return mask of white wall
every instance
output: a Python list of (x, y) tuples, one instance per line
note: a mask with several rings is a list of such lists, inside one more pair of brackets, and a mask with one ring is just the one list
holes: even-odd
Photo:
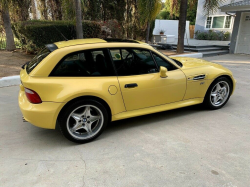
[[(178, 25), (179, 21), (177, 20), (162, 20), (156, 19), (155, 22), (155, 27), (153, 31), (153, 35), (159, 35), (160, 30), (164, 30), (165, 31), (164, 35), (175, 35), (175, 38), (178, 38)], [(186, 29), (185, 38), (190, 38), (189, 25), (189, 21), (186, 21)]]
[[(205, 2), (205, 0), (198, 0), (197, 10), (196, 14), (195, 31), (196, 32), (197, 30), (202, 31), (207, 31), (211, 29), (205, 29), (205, 26), (207, 17), (206, 12), (205, 12), (203, 7)], [(238, 2), (243, 0), (224, 0), (219, 3), (219, 6), (221, 6), (229, 4), (233, 2)], [(210, 30), (221, 31), (227, 31), (231, 33), (232, 32), (234, 17), (232, 17), (231, 28), (226, 29), (222, 29), (216, 28), (217, 29), (212, 29)], [(224, 12), (220, 12), (222, 11), (220, 9), (216, 9), (215, 12), (211, 13), (210, 16), (215, 15), (228, 15)]]

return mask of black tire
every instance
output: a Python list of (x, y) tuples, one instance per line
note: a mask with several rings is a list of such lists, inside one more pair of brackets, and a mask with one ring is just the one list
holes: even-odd
[[(83, 100), (77, 101), (71, 104), (65, 109), (63, 110), (58, 118), (58, 122), (60, 130), (65, 137), (69, 140), (73, 142), (80, 143), (86, 143), (91, 141), (95, 139), (99, 136), (101, 135), (108, 123), (108, 113), (106, 109), (100, 102), (90, 99), (85, 99), (87, 100)], [(83, 132), (72, 132), (70, 129), (70, 122), (73, 120), (72, 124), (71, 129), (73, 129), (74, 124), (74, 120), (77, 121), (72, 115), (74, 114), (73, 112), (77, 111), (77, 112), (81, 110), (85, 111), (87, 106), (91, 107), (89, 111), (98, 112), (98, 115), (101, 115), (100, 119), (99, 119), (94, 122), (87, 121), (85, 121), (91, 119), (86, 116), (83, 118), (82, 116), (81, 118), (78, 122), (75, 122), (77, 125), (80, 120), (81, 125), (84, 126), (88, 124), (86, 123), (91, 123), (90, 128), (91, 129), (92, 124), (96, 123), (97, 125), (92, 129), (96, 128), (96, 133), (92, 135), (93, 134), (89, 135), (90, 137), (80, 137), (84, 135), (80, 135), (82, 134), (86, 134), (86, 136), (88, 136), (88, 132), (84, 128), (77, 130)], [(95, 117), (97, 116), (92, 115), (91, 116), (91, 117)], [(81, 115), (83, 114), (78, 114)]]
[[(212, 83), (207, 91), (206, 95), (204, 99), (203, 104), (204, 104), (206, 108), (213, 110), (219, 109), (223, 107), (228, 101), (231, 95), (232, 91), (232, 84), (230, 80), (226, 77), (220, 77), (218, 78)], [(226, 82), (229, 88), (227, 98), (223, 101), (224, 102), (220, 104), (216, 106), (217, 105), (213, 104), (213, 100), (211, 98), (211, 92), (214, 91), (215, 87), (218, 83), (222, 84), (222, 83), (226, 85)]]

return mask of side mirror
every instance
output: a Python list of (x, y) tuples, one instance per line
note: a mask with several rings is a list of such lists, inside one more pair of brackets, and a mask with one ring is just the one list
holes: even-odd
[(166, 67), (160, 66), (160, 76), (161, 78), (165, 78), (169, 76), (167, 76), (167, 71), (168, 71)]

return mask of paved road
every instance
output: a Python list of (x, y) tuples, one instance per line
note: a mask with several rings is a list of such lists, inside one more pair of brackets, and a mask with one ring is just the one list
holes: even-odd
[(200, 106), (196, 106), (129, 119), (112, 123), (107, 129), (103, 135), (93, 142), (82, 145), (71, 143), (62, 136), (59, 131), (40, 129), (28, 123), (23, 123), (17, 102), (18, 86), (0, 88), (0, 186), (86, 186), (112, 186), (151, 186), (181, 187), (185, 186), (196, 187), (243, 187), (250, 186), (250, 77), (250, 56), (232, 55), (225, 55), (221, 56), (206, 58), (222, 64), (232, 70), (238, 82), (235, 93), (224, 108), (216, 111), (203, 110)]

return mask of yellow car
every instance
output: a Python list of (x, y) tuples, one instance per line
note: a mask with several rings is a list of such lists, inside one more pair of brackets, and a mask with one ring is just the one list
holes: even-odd
[(170, 58), (164, 55), (149, 45), (138, 41), (110, 39), (105, 40), (99, 39), (79, 39), (48, 44), (33, 60), (23, 66), (20, 73), (21, 81), (19, 96), (19, 105), (22, 113), (25, 120), (39, 127), (50, 129), (55, 129), (57, 124), (61, 131), (66, 138), (72, 141), (80, 143), (88, 142), (98, 137), (103, 131), (105, 127), (109, 122), (162, 111), (203, 103), (210, 109), (218, 109), (225, 105), (235, 89), (235, 80), (232, 75), (232, 72), (220, 65), (200, 59), (188, 58), (184, 57), (180, 58)]

